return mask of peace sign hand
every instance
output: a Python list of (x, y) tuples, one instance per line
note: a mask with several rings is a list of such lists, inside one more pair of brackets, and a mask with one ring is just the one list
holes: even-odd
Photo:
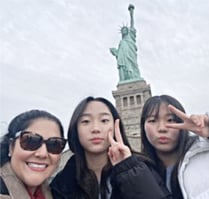
[(108, 135), (108, 137), (110, 145), (108, 153), (108, 155), (113, 166), (125, 159), (131, 156), (131, 152), (129, 148), (125, 145), (124, 145), (122, 137), (120, 131), (119, 124), (119, 120), (118, 118), (115, 122), (115, 136), (116, 140), (113, 139), (113, 133), (110, 131)]
[(194, 132), (195, 133), (200, 136), (205, 137), (209, 137), (209, 120), (208, 116), (203, 114), (201, 115), (193, 115), (189, 116), (184, 113), (173, 106), (172, 105), (168, 105), (169, 110), (183, 120), (183, 123), (168, 124), (166, 125), (168, 128), (183, 129)]

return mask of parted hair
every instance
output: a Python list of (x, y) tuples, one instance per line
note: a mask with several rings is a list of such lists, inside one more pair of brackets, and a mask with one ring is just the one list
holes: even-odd
[(81, 190), (83, 190), (83, 194), (86, 198), (93, 199), (97, 199), (98, 197), (99, 191), (100, 189), (102, 199), (106, 198), (106, 193), (108, 192), (107, 179), (109, 175), (110, 177), (111, 167), (112, 167), (110, 162), (107, 162), (106, 166), (103, 168), (101, 182), (99, 187), (95, 173), (89, 169), (88, 169), (84, 153), (84, 150), (79, 141), (78, 134), (78, 122), (84, 111), (89, 102), (96, 101), (97, 101), (101, 102), (107, 106), (111, 113), (115, 122), (116, 119), (120, 119), (120, 123), (119, 123), (121, 134), (124, 144), (128, 146), (131, 150), (131, 147), (125, 134), (124, 128), (120, 117), (119, 114), (116, 109), (111, 102), (104, 98), (100, 97), (95, 98), (91, 96), (89, 96), (80, 102), (73, 112), (69, 126), (68, 131), (68, 140), (69, 146), (72, 151), (75, 155), (76, 163), (76, 178), (77, 182), (80, 187)]
[[(165, 182), (166, 178), (166, 168), (164, 164), (162, 162), (157, 155), (155, 148), (151, 145), (147, 138), (145, 128), (145, 122), (148, 117), (154, 114), (155, 117), (157, 118), (159, 114), (160, 105), (164, 103), (165, 104), (170, 104), (185, 113), (185, 111), (183, 107), (179, 101), (171, 96), (167, 95), (161, 95), (159, 96), (155, 96), (148, 98), (143, 107), (141, 115), (140, 127), (141, 133), (141, 139), (142, 143), (141, 146), (141, 151), (147, 155), (148, 155), (148, 157), (154, 161), (160, 174), (164, 180)], [(174, 166), (174, 168), (171, 177), (171, 187), (174, 199), (183, 199), (178, 180), (178, 167), (180, 162), (183, 158), (185, 154), (194, 141), (193, 137), (189, 136), (189, 132), (185, 130), (180, 130), (178, 141), (178, 145), (176, 146), (177, 156), (178, 156), (177, 161)], [(178, 123), (182, 122), (181, 118), (178, 117), (174, 114), (173, 116), (175, 121)]]

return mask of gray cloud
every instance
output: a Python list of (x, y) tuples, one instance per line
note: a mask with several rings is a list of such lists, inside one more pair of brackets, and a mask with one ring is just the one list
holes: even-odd
[[(116, 89), (118, 81), (118, 73), (115, 59), (109, 52), (109, 47), (117, 47), (121, 36), (119, 32), (120, 25), (129, 24), (128, 3), (124, 0), (107, 1), (51, 0), (38, 0), (34, 1), (22, 0), (0, 0), (0, 64), (1, 78), (0, 82), (1, 90), (0, 119), (2, 131), (5, 131), (5, 127), (14, 116), (26, 110), (36, 108), (45, 109), (54, 113), (63, 121), (65, 127), (67, 127), (72, 111), (80, 100), (87, 95), (104, 96), (114, 102), (111, 92)], [(137, 32), (138, 61), (142, 77), (151, 85), (153, 95), (166, 93), (178, 98), (185, 107), (188, 113), (203, 113), (209, 109), (209, 95), (208, 91), (209, 80), (208, 76), (209, 70), (209, 12), (209, 4), (208, 0), (172, 1), (153, 0), (132, 1), (135, 6), (135, 25)]]

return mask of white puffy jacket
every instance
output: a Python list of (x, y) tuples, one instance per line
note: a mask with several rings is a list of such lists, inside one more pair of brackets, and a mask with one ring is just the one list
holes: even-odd
[(193, 144), (187, 152), (181, 165), (179, 169), (179, 177), (178, 175), (180, 185), (184, 198), (185, 199), (209, 199), (209, 139), (207, 139), (199, 137)]

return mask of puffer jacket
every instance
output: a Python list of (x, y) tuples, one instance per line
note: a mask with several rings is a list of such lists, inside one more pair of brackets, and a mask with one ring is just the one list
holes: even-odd
[[(166, 188), (161, 179), (154, 169), (150, 167), (143, 161), (138, 157), (134, 155), (124, 160), (112, 168), (111, 181), (112, 193), (109, 199), (172, 199), (172, 197)], [(76, 173), (75, 156), (72, 156), (68, 161), (63, 170), (59, 172), (50, 185), (52, 190), (53, 197), (57, 199), (84, 199), (83, 194), (82, 196), (82, 191), (79, 187), (76, 180)]]
[(193, 144), (190, 148), (185, 155), (185, 156), (182, 163), (179, 168), (178, 179), (179, 177), (179, 182), (182, 192), (184, 199), (209, 199), (209, 139), (207, 139), (199, 137)]
[[(25, 186), (15, 174), (11, 168), (10, 163), (8, 162), (0, 168), (0, 172), (1, 182), (5, 184), (8, 191), (8, 193), (0, 193), (0, 199), (31, 199), (25, 187)], [(52, 199), (52, 196), (48, 185), (47, 182), (42, 185), (42, 191), (45, 197), (45, 199)], [(2, 183), (0, 186), (2, 187), (3, 185)]]

